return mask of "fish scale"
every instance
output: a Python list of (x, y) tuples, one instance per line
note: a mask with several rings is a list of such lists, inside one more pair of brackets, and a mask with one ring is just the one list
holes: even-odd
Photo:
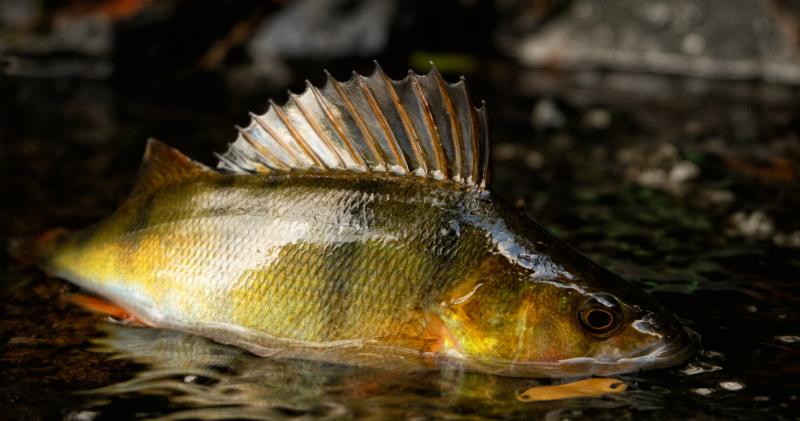
[[(253, 267), (241, 278), (228, 287), (228, 291), (246, 291), (227, 307), (234, 313), (252, 308), (252, 300), (270, 296), (271, 305), (259, 306), (260, 309), (283, 309), (279, 312), (257, 313), (257, 317), (243, 317), (235, 321), (247, 327), (264, 330), (275, 336), (293, 339), (314, 341), (340, 339), (329, 335), (333, 331), (340, 331), (344, 336), (358, 334), (365, 336), (381, 334), (392, 335), (392, 325), (402, 326), (408, 322), (408, 316), (396, 314), (405, 308), (404, 299), (409, 296), (419, 296), (420, 288), (407, 281), (415, 278), (390, 242), (384, 242), (375, 247), (370, 244), (355, 246), (351, 258), (338, 260), (335, 254), (330, 253), (330, 244), (300, 244), (296, 247), (283, 247), (274, 264), (264, 268)], [(164, 246), (167, 250), (174, 250), (169, 258), (178, 262), (174, 270), (160, 269), (177, 280), (198, 279), (203, 272), (220, 273), (236, 268), (224, 263), (235, 257), (240, 257), (255, 248), (253, 239), (247, 242), (231, 242), (229, 238), (268, 238), (275, 233), (258, 228), (257, 220), (232, 222), (228, 216), (194, 218), (190, 215), (204, 214), (202, 210), (186, 212), (177, 207), (172, 217), (176, 222), (160, 224), (150, 230), (137, 230), (139, 236), (161, 236), (160, 230), (170, 231), (173, 237), (203, 237), (205, 232), (212, 235), (204, 244), (224, 244), (223, 248), (207, 246), (188, 248), (169, 243)], [(281, 203), (292, 203), (287, 199), (298, 198), (289, 208), (305, 206), (313, 197), (317, 203), (331, 202), (345, 204), (340, 214), (369, 213), (368, 200), (336, 200), (331, 192), (320, 189), (320, 194), (294, 195), (281, 199)], [(313, 212), (294, 212), (293, 217), (296, 223), (320, 218)], [(325, 306), (331, 300), (324, 297), (326, 286), (330, 289), (340, 288), (349, 294), (327, 293), (341, 305)], [(205, 315), (201, 306), (196, 306), (189, 299), (188, 307), (200, 309), (183, 317), (196, 321)], [(366, 326), (358, 321), (364, 311), (379, 318), (374, 323)], [(391, 273), (405, 273), (405, 281), (390, 289)], [(343, 272), (344, 267), (353, 275), (349, 280), (334, 276), (334, 283), (324, 277)], [(405, 237), (412, 243), (421, 241), (413, 235), (409, 236), (398, 225), (396, 237)], [(340, 230), (340, 225), (332, 223), (327, 228), (323, 225), (320, 231)], [(339, 262), (325, 273), (325, 260)], [(253, 295), (254, 285), (263, 285), (266, 290)], [(358, 308), (356, 304), (371, 304), (373, 308)], [(241, 202), (243, 195), (227, 195)], [(285, 216), (280, 212), (266, 213), (275, 217)], [(343, 326), (331, 326), (330, 320), (336, 320)], [(258, 244), (269, 252), (269, 243)], [(212, 300), (216, 297), (203, 296), (201, 301)], [(338, 317), (338, 312), (348, 312), (347, 317)], [(432, 270), (432, 265), (424, 265), (423, 270)], [(312, 238), (318, 237), (317, 232), (307, 234)], [(158, 208), (153, 214), (166, 214)], [(221, 312), (214, 310), (215, 316), (219, 318)], [(228, 249), (232, 243), (240, 247)], [(300, 323), (284, 323), (286, 319)], [(384, 302), (378, 298), (392, 297)], [(372, 229), (367, 225), (363, 225), (363, 230)], [(356, 302), (349, 297), (361, 297)], [(386, 201), (372, 201), (386, 205)], [(334, 316), (328, 316), (333, 308)], [(396, 202), (388, 206), (399, 206)]]

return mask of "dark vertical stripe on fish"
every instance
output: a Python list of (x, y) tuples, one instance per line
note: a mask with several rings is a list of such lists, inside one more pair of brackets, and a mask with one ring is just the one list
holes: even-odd
[(360, 244), (356, 242), (343, 242), (327, 248), (320, 275), (324, 277), (325, 290), (321, 297), (322, 301), (321, 308), (327, 312), (327, 318), (325, 324), (328, 334), (332, 337), (339, 337), (347, 331), (349, 318), (347, 316), (353, 303), (353, 297), (348, 297), (352, 284), (356, 279), (356, 267), (352, 263), (354, 257), (358, 251)]
[[(156, 194), (152, 193), (145, 196), (143, 203), (136, 208), (134, 216), (130, 223), (124, 230), (124, 232), (131, 233), (146, 229), (149, 224), (149, 220), (153, 210), (153, 205), (155, 201)], [(131, 244), (134, 249), (138, 247), (138, 241), (137, 244)], [(141, 238), (138, 235), (137, 238)]]

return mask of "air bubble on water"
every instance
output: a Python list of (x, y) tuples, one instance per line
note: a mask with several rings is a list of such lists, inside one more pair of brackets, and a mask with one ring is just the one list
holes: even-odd
[(709, 388), (696, 388), (692, 390), (692, 391), (697, 394), (703, 396), (708, 396), (712, 394), (713, 393), (713, 389)]
[(719, 385), (724, 389), (730, 391), (738, 391), (744, 389), (745, 385), (742, 383), (734, 381), (727, 381), (723, 382), (720, 382)]
[(792, 335), (778, 335), (780, 336), (775, 336), (776, 339), (782, 342), (787, 343), (795, 343), (800, 342), (800, 336)]
[(694, 365), (696, 364), (688, 364), (686, 367), (680, 370), (680, 373), (687, 376), (691, 376), (699, 374), (712, 372), (722, 370), (722, 367), (716, 365), (708, 364)]
[(753, 400), (759, 402), (765, 402), (770, 400), (771, 399), (767, 396), (763, 396), (759, 395), (754, 397)]
[(702, 373), (706, 371), (699, 367), (689, 364), (684, 368), (680, 370), (681, 374), (689, 376)]

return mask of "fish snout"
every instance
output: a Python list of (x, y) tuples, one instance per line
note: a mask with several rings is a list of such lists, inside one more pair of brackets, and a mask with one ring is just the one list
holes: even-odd
[(699, 335), (691, 329), (683, 326), (670, 315), (661, 315), (650, 312), (644, 312), (631, 323), (632, 328), (647, 339), (643, 342), (643, 346), (629, 355), (627, 359), (640, 360), (644, 368), (657, 368), (670, 366), (682, 363), (692, 356), (699, 346)]

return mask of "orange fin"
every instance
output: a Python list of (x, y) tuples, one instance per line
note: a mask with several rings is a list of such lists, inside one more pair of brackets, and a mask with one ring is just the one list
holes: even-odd
[(429, 343), (429, 348), (423, 350), (424, 352), (431, 353), (437, 353), (447, 349), (453, 349), (460, 350), (460, 344), (439, 316), (431, 315), (428, 318), (428, 322), (426, 328), (428, 337), (433, 338)]
[(97, 297), (78, 293), (69, 296), (69, 301), (82, 307), (92, 312), (107, 315), (119, 320), (126, 324), (142, 326), (146, 325), (121, 307), (110, 301)]

